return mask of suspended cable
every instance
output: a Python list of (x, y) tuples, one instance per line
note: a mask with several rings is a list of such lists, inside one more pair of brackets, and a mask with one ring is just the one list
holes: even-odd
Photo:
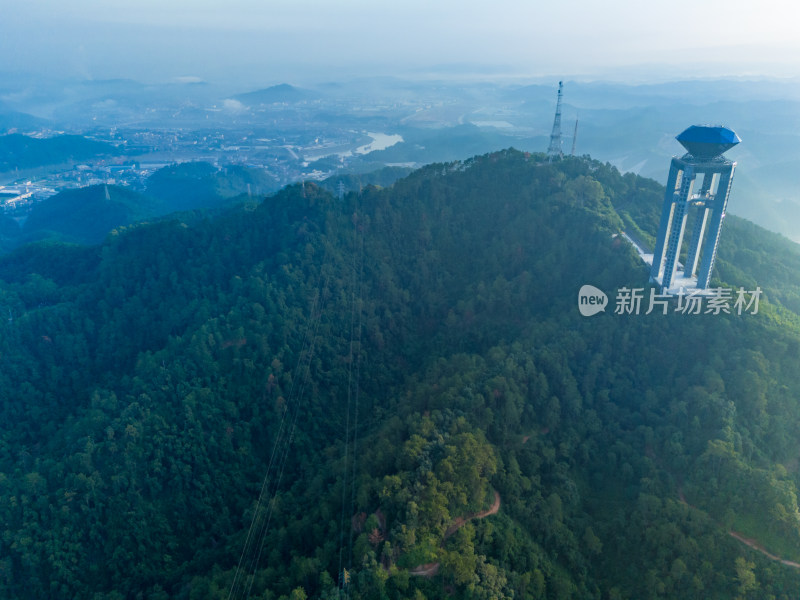
[(311, 307), (309, 319), (304, 330), (303, 339), (294, 372), (295, 373), (280, 421), (278, 431), (271, 450), (270, 457), (243, 549), (240, 556), (228, 596), (229, 600), (239, 597), (248, 597), (251, 593), (261, 555), (274, 511), (276, 498), (283, 476), (293, 440), (300, 408), (306, 385), (310, 377), (310, 368), (315, 352), (317, 338), (326, 300), (326, 292), (331, 274), (327, 269), (329, 254), (325, 243), (323, 258), (317, 280), (316, 291)]
[[(358, 318), (356, 331), (355, 360), (354, 409), (353, 444), (353, 452), (351, 486), (351, 514), (355, 514), (356, 498), (356, 480), (358, 456), (357, 452), (360, 386), (361, 349), (363, 314), (363, 280), (364, 246), (363, 225), (360, 220), (360, 214), (356, 212), (357, 220), (355, 225), (358, 238), (358, 265), (357, 284), (358, 302), (357, 306)], [(351, 531), (349, 547), (349, 565), (352, 566), (352, 555), (353, 537)]]
[[(311, 317), (305, 328), (303, 343), (294, 372), (298, 375), (293, 379), (274, 443), (271, 452), (270, 459), (242, 553), (237, 568), (228, 598), (236, 598), (238, 590), (244, 591), (244, 598), (249, 595), (255, 578), (256, 570), (275, 505), (275, 497), (279, 488), (292, 441), (300, 405), (309, 376), (311, 359), (313, 359), (317, 335), (321, 318), (323, 304), (317, 307), (321, 294), (319, 290), (312, 305)], [(243, 583), (241, 578), (250, 578), (249, 583)], [(326, 277), (324, 286), (320, 289), (324, 290), (327, 286), (328, 278)]]
[[(330, 272), (327, 268), (329, 248), (327, 243), (308, 322), (307, 321), (290, 391), (283, 411), (265, 475), (242, 552), (236, 569), (228, 598), (249, 597), (252, 591), (258, 567), (274, 513), (278, 494), (291, 450), (303, 398), (310, 378), (311, 364), (315, 354), (321, 320), (326, 303)], [(352, 562), (352, 526), (348, 527), (349, 534), (347, 544), (344, 539), (347, 523), (347, 491), (350, 490), (349, 510), (354, 514), (356, 502), (356, 488), (358, 429), (358, 409), (360, 385), (360, 363), (363, 317), (363, 286), (364, 242), (358, 203), (358, 195), (354, 193), (355, 205), (353, 216), (354, 228), (352, 258), (350, 337), (342, 494), (342, 509), (340, 521), (339, 579), (341, 588), (345, 588), (349, 580), (348, 570)], [(338, 238), (334, 230), (332, 237), (334, 244)]]
[[(345, 431), (340, 526), (340, 540), (338, 572), (340, 589), (344, 589), (348, 582), (346, 574), (352, 563), (352, 523), (348, 528), (346, 518), (348, 505), (347, 498), (348, 487), (350, 488), (350, 515), (355, 514), (355, 484), (356, 480), (358, 408), (359, 371), (361, 316), (362, 312), (361, 273), (363, 262), (363, 236), (360, 231), (359, 214), (359, 196), (354, 194), (355, 206), (353, 217), (352, 281), (351, 286), (350, 337), (348, 367), (346, 425)], [(353, 415), (353, 444), (352, 459), (350, 458), (351, 414)], [(346, 545), (344, 538), (346, 529), (348, 533), (348, 541)], [(344, 555), (345, 545), (348, 550), (346, 561)], [(348, 486), (348, 476), (351, 482)], [(352, 462), (352, 473), (350, 468)]]
[[(270, 503), (268, 509), (267, 517), (259, 537), (258, 552), (254, 559), (250, 584), (247, 591), (247, 596), (250, 595), (255, 578), (257, 566), (259, 562), (273, 515), (277, 493), (282, 480), (290, 448), (293, 441), (298, 418), (300, 401), (304, 396), (305, 388), (310, 376), (310, 364), (313, 357), (322, 312), (321, 307), (316, 319), (314, 333), (311, 342), (300, 388), (297, 398), (293, 405), (294, 413), (286, 442), (283, 446), (283, 454), (279, 463), (279, 472)], [(328, 278), (326, 276), (326, 288)]]

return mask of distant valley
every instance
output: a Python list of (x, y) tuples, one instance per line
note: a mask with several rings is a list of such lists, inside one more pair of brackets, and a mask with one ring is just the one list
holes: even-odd
[[(486, 84), (475, 81), (408, 81), (386, 77), (306, 86), (282, 84), (244, 91), (198, 82), (148, 85), (129, 80), (29, 83), (17, 79), (0, 86), (0, 135), (0, 185), (31, 184), (58, 191), (60, 185), (110, 184), (137, 187), (119, 166), (129, 164), (162, 166), (185, 161), (205, 161), (220, 167), (237, 165), (262, 171), (274, 190), (285, 184), (369, 172), (386, 166), (411, 168), (512, 147), (526, 151), (544, 151), (548, 144), (555, 105), (556, 82)], [(792, 81), (700, 80), (644, 85), (566, 80), (564, 90), (562, 145), (565, 153), (585, 154), (663, 183), (671, 155), (683, 152), (673, 137), (690, 124), (722, 122), (737, 131), (744, 142), (730, 155), (739, 162), (729, 211), (800, 242), (800, 83)], [(21, 148), (22, 135), (42, 137)], [(84, 172), (73, 170), (83, 162)]]

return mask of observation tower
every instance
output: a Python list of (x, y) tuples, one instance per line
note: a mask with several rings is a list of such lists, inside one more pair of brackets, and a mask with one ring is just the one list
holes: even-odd
[[(708, 289), (736, 164), (722, 155), (742, 140), (734, 131), (723, 126), (693, 125), (675, 137), (687, 151), (684, 156), (672, 158), (650, 275), (650, 281), (658, 284), (664, 293), (675, 293), (681, 287), (688, 289)], [(679, 271), (679, 259), (687, 222), (691, 225), (692, 233), (685, 262)]]

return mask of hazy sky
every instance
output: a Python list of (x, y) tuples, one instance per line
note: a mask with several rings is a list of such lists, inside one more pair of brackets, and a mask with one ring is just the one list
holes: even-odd
[(637, 67), (639, 79), (721, 74), (800, 75), (800, 38), (796, 31), (800, 5), (788, 0), (671, 0), (667, 3), (626, 0), (485, 0), (477, 3), (469, 0), (227, 0), (74, 0), (70, 2), (43, 0), (0, 0), (0, 71), (32, 71), (52, 76), (65, 75), (96, 79), (128, 77), (145, 81), (165, 81), (180, 77), (196, 77), (212, 81), (261, 84), (289, 81), (297, 83), (360, 75), (421, 74), (432, 71), (456, 73), (471, 69), (486, 72), (497, 70), (529, 77), (552, 75), (606, 77), (623, 67)]

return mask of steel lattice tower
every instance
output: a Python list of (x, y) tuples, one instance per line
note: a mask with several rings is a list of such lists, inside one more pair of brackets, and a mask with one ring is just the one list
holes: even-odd
[(555, 157), (563, 157), (561, 134), (561, 106), (563, 82), (559, 81), (557, 104), (553, 127), (550, 138), (550, 142), (547, 153), (551, 160)]

